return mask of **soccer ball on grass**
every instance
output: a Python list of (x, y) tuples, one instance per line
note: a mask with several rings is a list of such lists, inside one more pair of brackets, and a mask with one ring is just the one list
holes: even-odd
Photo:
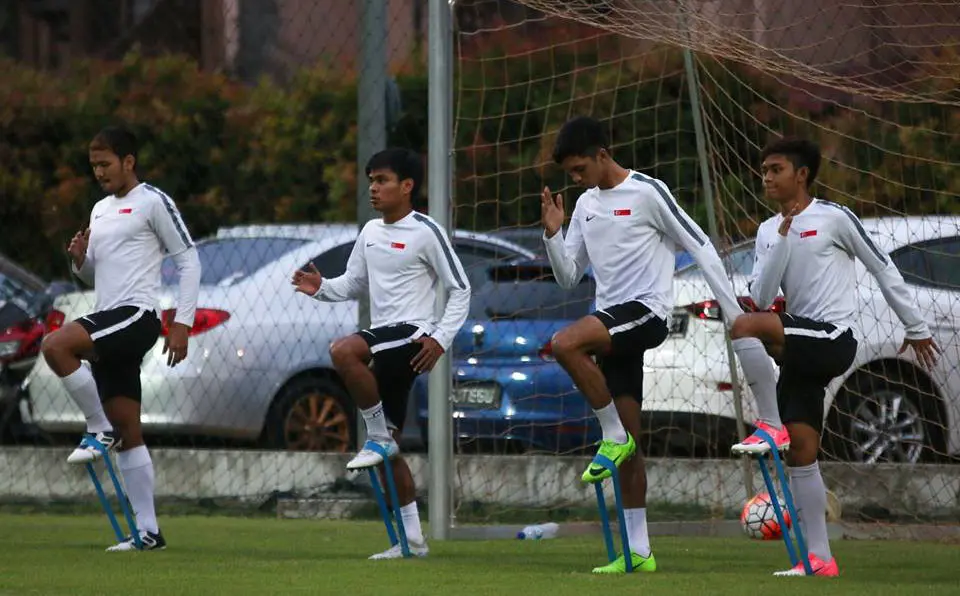
[[(759, 540), (775, 540), (782, 537), (782, 532), (776, 516), (772, 502), (768, 493), (761, 492), (749, 500), (745, 505), (741, 514), (741, 525), (744, 532), (748, 537)], [(791, 519), (783, 501), (779, 502), (788, 530), (791, 525)]]

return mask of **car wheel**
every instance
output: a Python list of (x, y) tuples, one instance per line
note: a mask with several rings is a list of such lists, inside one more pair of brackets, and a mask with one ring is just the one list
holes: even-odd
[(348, 452), (353, 448), (355, 440), (356, 418), (355, 409), (345, 389), (337, 383), (328, 379), (310, 376), (297, 379), (289, 383), (278, 395), (270, 409), (265, 436), (268, 447), (296, 451)]
[(844, 385), (832, 407), (828, 423), (826, 450), (836, 459), (870, 464), (879, 463), (918, 463), (927, 456), (943, 453), (943, 426), (937, 399), (928, 389), (922, 389), (926, 384), (918, 381), (915, 373), (903, 375), (898, 372), (881, 374), (873, 372), (861, 371), (852, 376)]

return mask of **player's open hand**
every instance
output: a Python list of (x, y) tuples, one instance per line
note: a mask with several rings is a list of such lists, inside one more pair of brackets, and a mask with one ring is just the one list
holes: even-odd
[(798, 214), (799, 210), (797, 206), (794, 206), (788, 214), (784, 218), (780, 224), (778, 229), (778, 233), (782, 236), (786, 237), (791, 227), (794, 216)]
[(189, 327), (184, 323), (173, 322), (166, 337), (162, 353), (167, 355), (167, 362), (168, 366), (173, 367), (186, 358), (188, 351), (188, 341)]
[(90, 230), (88, 229), (78, 231), (72, 239), (67, 248), (68, 253), (72, 258), (77, 268), (81, 267), (85, 259), (88, 245), (89, 245)]
[(429, 336), (424, 336), (414, 340), (414, 343), (420, 344), (421, 348), (417, 354), (411, 361), (411, 366), (416, 373), (429, 372), (436, 364), (445, 351), (443, 347), (433, 338)]
[(541, 197), (541, 210), (542, 224), (545, 229), (547, 237), (553, 237), (562, 227), (565, 216), (563, 199), (561, 194), (557, 194), (552, 197), (549, 187), (544, 187)]
[(296, 271), (293, 276), (291, 284), (295, 286), (295, 290), (303, 293), (309, 296), (315, 295), (319, 290), (322, 280), (322, 275), (312, 262), (305, 269)]
[(897, 354), (903, 354), (910, 345), (913, 348), (918, 360), (923, 366), (929, 370), (935, 366), (938, 359), (938, 355), (942, 354), (942, 350), (931, 337), (913, 340), (905, 338)]

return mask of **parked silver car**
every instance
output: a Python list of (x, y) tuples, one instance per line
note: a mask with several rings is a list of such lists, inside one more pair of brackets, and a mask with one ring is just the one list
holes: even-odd
[[(142, 369), (143, 394), (142, 419), (146, 433), (154, 434), (215, 437), (250, 441), (266, 447), (300, 450), (347, 451), (354, 441), (355, 409), (331, 365), (328, 349), (334, 338), (357, 331), (358, 302), (320, 303), (294, 292), (290, 284), (292, 272), (312, 261), (327, 278), (342, 275), (358, 231), (355, 224), (312, 224), (304, 225), (255, 225), (220, 229), (216, 237), (197, 243), (203, 270), (197, 314), (186, 361), (170, 369), (161, 354), (163, 339), (145, 356)], [(49, 433), (81, 433), (85, 419), (46, 363), (38, 362), (27, 379), (31, 405), (22, 414)], [(457, 230), (452, 237), (453, 244), (472, 282), (480, 280), (490, 265), (533, 257), (533, 253), (515, 244), (492, 236)], [(94, 292), (86, 291), (62, 295), (53, 305), (69, 321), (94, 310)], [(173, 262), (165, 262), (162, 270), (164, 289), (160, 298), (165, 331), (177, 291)]]

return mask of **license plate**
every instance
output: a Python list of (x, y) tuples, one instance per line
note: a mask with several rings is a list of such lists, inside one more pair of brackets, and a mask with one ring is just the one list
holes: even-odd
[(500, 403), (500, 388), (496, 385), (463, 385), (454, 388), (451, 400), (454, 405), (462, 407), (489, 408), (498, 408)]

